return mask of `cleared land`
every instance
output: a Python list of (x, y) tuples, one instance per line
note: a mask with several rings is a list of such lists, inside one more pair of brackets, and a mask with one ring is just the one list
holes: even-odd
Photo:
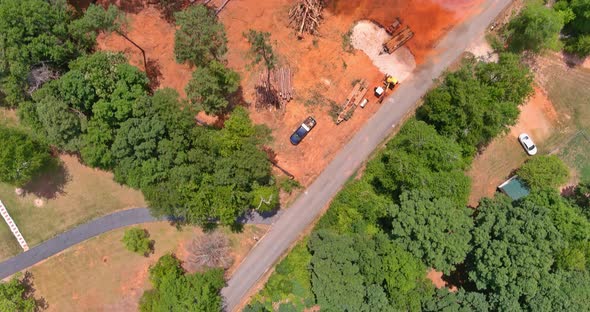
[[(38, 298), (42, 298), (47, 302), (49, 311), (136, 311), (139, 299), (145, 290), (151, 287), (148, 278), (148, 268), (163, 254), (173, 252), (182, 260), (185, 254), (184, 247), (194, 236), (202, 233), (198, 228), (189, 227), (179, 230), (165, 222), (138, 225), (148, 230), (151, 239), (155, 240), (155, 253), (148, 258), (127, 251), (120, 241), (125, 229), (119, 229), (97, 237), (70, 249), (30, 269)], [(255, 226), (246, 226), (243, 233), (237, 234), (229, 233), (234, 263), (230, 271), (235, 267), (256, 241), (252, 237), (264, 235), (267, 227)]]
[[(120, 185), (113, 181), (113, 174), (84, 166), (74, 156), (60, 155), (62, 166), (56, 171), (50, 172), (25, 187), (25, 194), (21, 196), (16, 195), (14, 187), (0, 182), (0, 200), (2, 200), (30, 247), (34, 246), (81, 223), (116, 210), (135, 207), (145, 207), (145, 201), (141, 192)], [(18, 253), (22, 250), (2, 219), (0, 223), (0, 260), (5, 259)], [(0, 122), (10, 125), (17, 126), (17, 121), (14, 112), (2, 109), (0, 113)], [(42, 204), (39, 208), (35, 204), (35, 200), (41, 200)]]
[[(433, 46), (452, 26), (469, 16), (476, 7), (479, 1), (471, 1), (450, 7), (442, 5), (438, 2), (405, 0), (392, 3), (381, 1), (331, 1), (324, 13), (325, 18), (319, 29), (319, 36), (315, 38), (309, 35), (299, 42), (294, 30), (288, 27), (288, 11), (293, 2), (286, 0), (267, 1), (251, 0), (232, 0), (218, 16), (226, 28), (229, 41), (227, 59), (229, 67), (239, 72), (242, 79), (242, 95), (246, 103), (254, 103), (255, 94), (254, 87), (259, 77), (259, 69), (249, 69), (247, 53), (249, 46), (242, 32), (252, 29), (270, 32), (274, 47), (278, 55), (280, 64), (289, 65), (294, 74), (293, 82), (296, 97), (282, 110), (258, 110), (252, 105), (248, 106), (255, 123), (269, 125), (275, 139), (271, 146), (277, 154), (278, 163), (293, 174), (304, 186), (309, 186), (336, 154), (379, 108), (370, 94), (370, 102), (365, 109), (357, 109), (352, 119), (336, 126), (329, 113), (331, 100), (340, 105), (350, 90), (352, 81), (365, 78), (371, 88), (379, 83), (383, 76), (362, 51), (346, 52), (343, 43), (354, 23), (361, 19), (371, 19), (384, 24), (391, 23), (396, 16), (400, 16), (417, 34), (407, 45), (419, 64), (433, 52)], [(149, 62), (157, 77), (159, 87), (172, 87), (184, 95), (184, 87), (190, 78), (192, 68), (174, 63), (174, 27), (161, 18), (157, 9), (140, 0), (122, 8), (128, 12), (129, 28), (127, 35), (145, 50)], [(132, 64), (143, 68), (142, 58), (138, 50), (118, 35), (99, 36), (98, 45), (101, 50), (121, 51), (128, 55)], [(318, 125), (299, 146), (295, 147), (289, 143), (288, 138), (304, 119), (311, 115), (318, 121)], [(218, 125), (216, 118), (200, 114), (199, 118)], [(224, 1), (214, 0), (210, 4), (219, 6)], [(105, 0), (100, 2), (118, 2)], [(457, 15), (452, 10), (462, 13)]]

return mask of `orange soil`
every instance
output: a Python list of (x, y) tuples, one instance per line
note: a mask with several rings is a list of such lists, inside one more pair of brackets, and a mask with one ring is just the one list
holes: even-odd
[[(428, 1), (406, 0), (392, 4), (385, 1), (333, 1), (328, 6), (317, 39), (307, 34), (303, 40), (297, 40), (294, 31), (287, 27), (290, 0), (261, 1), (257, 0), (232, 0), (219, 15), (221, 21), (225, 25), (229, 42), (227, 60), (230, 67), (241, 74), (245, 102), (254, 103), (254, 89), (260, 68), (248, 69), (249, 60), (247, 53), (249, 45), (242, 34), (249, 29), (269, 31), (280, 64), (288, 64), (294, 72), (295, 99), (289, 103), (283, 111), (258, 111), (250, 104), (251, 117), (256, 124), (265, 124), (271, 128), (275, 141), (271, 146), (277, 154), (278, 163), (292, 173), (302, 184), (307, 185), (318, 175), (340, 149), (379, 108), (371, 94), (367, 96), (370, 102), (365, 109), (357, 109), (352, 119), (336, 127), (328, 113), (330, 108), (328, 102), (313, 107), (304, 105), (312, 90), (319, 90), (325, 98), (340, 104), (351, 88), (351, 82), (356, 79), (365, 78), (371, 88), (380, 83), (382, 75), (372, 64), (368, 57), (359, 51), (353, 54), (343, 52), (342, 37), (352, 26), (356, 20), (368, 18), (385, 23), (393, 21), (394, 16), (399, 16), (417, 33), (408, 45), (419, 62), (432, 51), (433, 46), (447, 30), (471, 13), (479, 0), (437, 0), (439, 4)], [(188, 66), (176, 64), (173, 55), (174, 27), (163, 20), (156, 9), (142, 6), (135, 10), (127, 10), (130, 28), (128, 36), (142, 47), (161, 73), (159, 87), (172, 87), (184, 95), (184, 87), (190, 78), (191, 70)], [(99, 49), (106, 50), (123, 51), (131, 58), (131, 63), (143, 68), (141, 53), (117, 34), (99, 36)], [(288, 139), (293, 130), (310, 114), (319, 122), (317, 126), (299, 146), (295, 147), (290, 144)], [(216, 120), (200, 114), (209, 123)], [(221, 0), (213, 0), (212, 4), (219, 5)], [(447, 5), (446, 10), (440, 3)]]
[(510, 133), (514, 138), (518, 138), (519, 135), (524, 132), (528, 133), (538, 144), (548, 138), (552, 131), (553, 127), (558, 120), (558, 114), (545, 93), (541, 88), (535, 86), (535, 94), (529, 99), (525, 105), (521, 107), (521, 113), (517, 124), (510, 129)]
[[(128, 25), (129, 25), (125, 35), (145, 50), (148, 63), (148, 73), (153, 85), (160, 88), (169, 87), (175, 89), (183, 96), (185, 95), (184, 89), (191, 77), (192, 71), (190, 67), (186, 65), (176, 63), (174, 55), (174, 39), (175, 27), (162, 19), (158, 10), (152, 7), (148, 7), (137, 13), (127, 13)], [(109, 34), (102, 34), (97, 38), (98, 45), (98, 49), (103, 50), (124, 52), (129, 58), (131, 64), (145, 70), (142, 54), (137, 48), (121, 36), (115, 33)]]
[[(428, 270), (427, 274), (427, 278), (431, 280), (431, 281), (437, 289), (438, 289), (449, 286), (447, 282), (443, 280), (443, 273), (431, 268), (431, 269)], [(449, 291), (453, 292), (457, 291), (457, 287), (455, 286), (451, 286), (449, 290)]]
[(472, 180), (472, 188), (469, 203), (470, 206), (475, 207), (481, 198), (493, 196), (498, 185), (502, 183), (510, 174), (513, 170), (518, 168), (528, 158), (516, 138), (523, 132), (529, 133), (539, 148), (543, 148), (543, 142), (551, 135), (554, 128), (558, 121), (558, 115), (545, 93), (541, 88), (535, 86), (535, 92), (531, 98), (520, 108), (521, 112), (517, 124), (511, 128), (509, 134), (495, 139), (491, 143), (482, 154), (476, 157), (468, 174)]

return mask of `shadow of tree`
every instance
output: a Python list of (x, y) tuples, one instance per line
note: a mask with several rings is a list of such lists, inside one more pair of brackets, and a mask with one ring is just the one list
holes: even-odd
[(41, 297), (37, 298), (35, 297), (34, 278), (32, 272), (26, 271), (22, 280), (21, 281), (25, 288), (24, 298), (30, 298), (34, 299), (36, 307), (35, 311), (43, 311), (48, 309), (49, 305), (45, 298)]
[(152, 92), (158, 88), (160, 84), (160, 80), (162, 76), (161, 69), (161, 67), (157, 60), (155, 59), (148, 58), (146, 66), (146, 74), (150, 82), (149, 86), (152, 91)]
[(22, 188), (28, 193), (32, 193), (39, 197), (47, 199), (52, 199), (59, 195), (65, 194), (64, 188), (65, 184), (71, 180), (71, 177), (68, 172), (66, 167), (61, 163), (42, 174), (26, 185)]

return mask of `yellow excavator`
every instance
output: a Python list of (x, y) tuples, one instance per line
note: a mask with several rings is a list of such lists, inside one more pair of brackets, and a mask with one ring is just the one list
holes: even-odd
[(390, 75), (385, 75), (385, 76), (383, 80), (383, 86), (379, 86), (374, 88), (374, 92), (376, 97), (378, 97), (378, 103), (382, 103), (387, 94), (389, 90), (393, 90), (398, 83), (399, 85), (399, 81), (397, 79)]

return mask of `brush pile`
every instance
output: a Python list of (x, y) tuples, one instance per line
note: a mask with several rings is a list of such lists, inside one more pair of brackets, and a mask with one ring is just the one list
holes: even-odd
[(297, 32), (298, 38), (303, 39), (303, 33), (306, 32), (313, 35), (317, 35), (317, 30), (322, 20), (322, 12), (325, 5), (324, 0), (301, 0), (289, 10), (289, 26), (293, 27)]

